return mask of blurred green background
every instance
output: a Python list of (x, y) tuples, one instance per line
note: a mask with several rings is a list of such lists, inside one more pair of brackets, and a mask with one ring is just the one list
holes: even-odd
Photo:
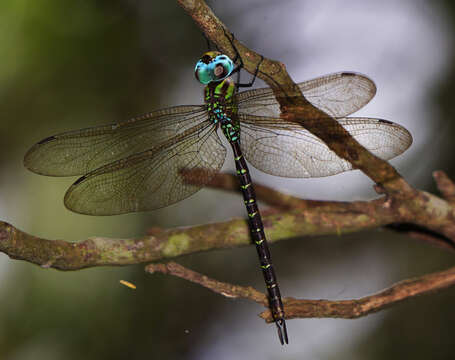
[[(90, 217), (71, 213), (62, 206), (64, 191), (75, 179), (54, 179), (31, 174), (22, 167), (22, 157), (30, 146), (45, 137), (66, 130), (119, 121), (161, 107), (202, 102), (202, 88), (194, 79), (193, 66), (206, 47), (206, 41), (188, 16), (172, 1), (113, 1), (3, 0), (0, 6), (0, 218), (29, 233), (51, 239), (78, 241), (91, 236), (130, 237), (143, 235), (150, 227), (174, 227), (221, 220), (245, 215), (239, 196), (205, 189), (181, 203), (155, 212), (109, 217)], [(185, 281), (159, 275), (145, 275), (142, 265), (119, 268), (103, 268), (64, 273), (13, 260), (0, 255), (0, 359), (208, 359), (271, 358), (296, 359), (452, 359), (455, 288), (410, 301), (389, 310), (357, 320), (318, 319), (289, 321), (290, 346), (280, 347), (273, 326), (267, 326), (255, 315), (263, 309), (254, 304), (226, 299)], [(451, 1), (289, 1), (250, 1), (208, 2), (240, 40), (267, 56), (284, 62), (297, 82), (334, 71), (353, 70), (369, 74), (378, 84), (378, 95), (360, 115), (386, 118), (405, 125), (415, 137), (413, 147), (394, 164), (413, 185), (435, 192), (430, 171), (442, 169), (455, 179), (453, 136), (455, 66), (453, 45), (455, 4)], [(284, 295), (305, 298), (346, 299), (370, 294), (405, 278), (448, 268), (453, 262), (453, 255), (420, 242), (379, 229), (371, 232), (339, 237), (293, 239), (272, 247), (273, 256)], [(253, 179), (284, 191), (308, 198), (360, 200), (374, 197), (370, 181), (358, 172), (322, 179), (297, 180), (277, 179), (253, 170)], [(183, 264), (220, 280), (263, 288), (254, 247), (191, 255), (178, 260)], [(138, 288), (134, 291), (119, 285), (120, 278), (134, 282)], [(225, 170), (233, 169), (228, 158)]]

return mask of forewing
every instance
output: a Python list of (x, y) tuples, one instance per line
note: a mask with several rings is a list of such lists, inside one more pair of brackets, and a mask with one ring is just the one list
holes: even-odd
[(102, 166), (133, 154), (142, 152), (183, 132), (207, 119), (207, 113), (204, 106), (178, 106), (152, 112), (129, 120), (124, 122), (66, 132), (46, 138), (35, 145), (25, 154), (24, 165), (30, 170), (41, 175), (60, 176), (82, 175)]
[[(341, 72), (327, 75), (303, 82), (298, 84), (299, 87), (306, 99), (314, 106), (322, 110), (327, 114), (333, 117), (344, 117), (357, 111), (369, 102), (374, 96), (376, 92), (376, 87), (373, 81), (364, 75), (352, 72)], [(242, 113), (260, 116), (279, 117), (280, 113), (280, 107), (271, 88), (261, 88), (238, 93), (239, 112)]]
[[(332, 151), (318, 138), (297, 124), (293, 123), (288, 123), (281, 119), (276, 119), (246, 116), (241, 115), (242, 126), (241, 131), (241, 148), (246, 158), (253, 166), (266, 173), (277, 176), (295, 178), (321, 177), (333, 175), (352, 169), (352, 165), (347, 161), (339, 157)], [(345, 118), (336, 119), (361, 145), (375, 155), (385, 160), (391, 159), (404, 152), (412, 144), (412, 138), (409, 132), (403, 127), (397, 124), (384, 120), (369, 118)], [(334, 119), (327, 119), (327, 131), (331, 131), (330, 122)], [(318, 119), (323, 123), (326, 119)]]
[(208, 122), (199, 126), (198, 130), (187, 134), (177, 141), (170, 141), (169, 144), (161, 145), (141, 153), (135, 154), (102, 167), (82, 177), (72, 185), (65, 195), (65, 206), (75, 212), (92, 215), (110, 215), (149, 210), (160, 208), (177, 202), (193, 194), (210, 181), (222, 166), (225, 158), (226, 150), (219, 139), (214, 126)]

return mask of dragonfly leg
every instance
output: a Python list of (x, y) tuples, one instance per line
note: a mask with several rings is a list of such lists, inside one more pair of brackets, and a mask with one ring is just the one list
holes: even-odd
[(244, 66), (243, 60), (242, 59), (237, 48), (234, 43), (235, 38), (233, 33), (231, 33), (231, 36), (228, 36), (225, 29), (223, 28), (225, 35), (228, 39), (230, 41), (231, 45), (235, 52), (234, 65), (239, 60), (239, 64), (233, 69), (232, 74), (237, 73), (237, 77), (236, 86), (238, 88), (242, 87), (244, 88), (248, 87), (252, 87), (256, 79), (257, 75), (259, 71), (259, 68), (264, 58), (261, 54), (261, 59), (257, 65), (255, 72), (253, 75), (253, 77), (249, 83), (243, 83), (245, 84), (240, 83), (240, 71)]
[(239, 60), (240, 60), (240, 64), (232, 71), (235, 72), (239, 71), (239, 69), (243, 67), (243, 62), (237, 49), (235, 45), (234, 44), (234, 40), (235, 38), (233, 33), (230, 33), (231, 37), (227, 34), (226, 30), (223, 26), (223, 30), (224, 34), (231, 44), (231, 45), (235, 52), (235, 57), (233, 60), (234, 64)]
[(202, 34), (206, 41), (207, 45), (208, 52), (209, 51), (211, 51), (211, 45), (210, 41), (207, 36), (203, 33), (204, 34)]
[[(207, 45), (208, 52), (209, 51), (213, 50), (212, 49), (212, 43), (207, 36), (203, 33), (202, 34), (203, 36), (206, 41)], [(221, 51), (220, 50), (216, 44), (214, 44), (217, 51)]]
[[(253, 75), (253, 77), (249, 83), (246, 83), (242, 84), (238, 81), (236, 84), (236, 85), (238, 88), (243, 87), (252, 87), (256, 79), (259, 69), (260, 66), (264, 58), (261, 54), (261, 59), (257, 65), (255, 71), (255, 72)], [(239, 75), (238, 80), (240, 79), (240, 76)], [(238, 73), (240, 74), (240, 72)]]
[[(230, 41), (231, 45), (235, 52), (234, 65), (238, 60), (240, 63), (234, 69), (231, 74), (238, 73), (236, 86), (237, 88), (244, 87), (250, 87), (254, 84), (257, 74), (259, 70), (259, 67), (263, 60), (263, 56), (261, 54), (261, 59), (258, 64), (256, 68), (255, 73), (250, 83), (244, 84), (240, 84), (240, 71), (242, 67), (243, 69), (244, 64), (242, 59), (237, 48), (234, 43), (235, 38), (233, 33), (231, 33), (231, 38), (227, 33), (225, 28), (223, 26), (223, 31), (225, 35), (228, 39)], [(287, 93), (277, 81), (271, 77), (268, 78), (273, 81), (287, 98)], [(292, 104), (293, 100), (289, 98)]]
[(234, 43), (234, 41), (235, 37), (233, 33), (230, 33), (231, 36), (228, 35), (225, 28), (223, 26), (223, 31), (226, 37), (229, 41), (230, 42), (232, 47), (235, 52), (235, 57), (233, 60), (234, 64), (238, 61), (240, 62), (239, 63), (234, 69), (231, 74), (237, 73), (237, 80), (236, 84), (237, 88), (244, 87), (252, 87), (256, 79), (257, 74), (259, 70), (259, 67), (263, 60), (264, 59), (262, 55), (261, 54), (261, 59), (257, 65), (255, 72), (252, 79), (249, 83), (241, 84), (240, 81), (240, 71), (244, 66), (244, 64), (239, 52), (237, 48)]

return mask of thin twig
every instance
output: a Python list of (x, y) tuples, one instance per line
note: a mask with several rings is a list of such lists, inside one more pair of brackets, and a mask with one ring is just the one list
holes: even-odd
[(251, 287), (247, 287), (221, 282), (186, 268), (179, 264), (174, 262), (170, 262), (165, 264), (161, 263), (155, 264), (150, 264), (146, 266), (145, 270), (152, 274), (158, 272), (171, 275), (196, 283), (224, 296), (230, 298), (242, 298), (252, 300), (266, 307), (268, 306), (267, 296), (261, 292)]
[(455, 185), (451, 179), (442, 171), (434, 171), (433, 173), (433, 177), (439, 190), (445, 199), (450, 202), (453, 203), (455, 202)]
[[(444, 271), (433, 273), (399, 282), (375, 294), (358, 299), (346, 300), (318, 300), (296, 299), (287, 297), (283, 299), (287, 319), (298, 318), (359, 318), (381, 310), (410, 298), (426, 294), (455, 285), (455, 266)], [(174, 262), (164, 264), (150, 264), (145, 269), (150, 273), (160, 272), (164, 274), (168, 274), (191, 281), (229, 298), (241, 298), (253, 301), (267, 308), (260, 316), (268, 322), (274, 322), (267, 303), (266, 295), (251, 287), (245, 287), (226, 283), (213, 279), (184, 267)]]

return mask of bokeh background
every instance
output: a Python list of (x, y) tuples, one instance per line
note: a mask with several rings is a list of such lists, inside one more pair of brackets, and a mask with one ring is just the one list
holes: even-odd
[[(41, 177), (24, 170), (21, 158), (30, 146), (45, 137), (66, 130), (119, 121), (164, 106), (202, 103), (201, 87), (193, 78), (194, 63), (206, 48), (206, 41), (188, 16), (172, 1), (127, 0), (119, 1), (2, 0), (0, 4), (0, 218), (29, 233), (51, 239), (78, 241), (94, 235), (122, 238), (142, 235), (151, 227), (170, 227), (211, 222), (246, 215), (238, 195), (205, 189), (181, 203), (154, 212), (108, 217), (91, 217), (70, 213), (62, 204), (64, 191), (75, 180)], [(0, 359), (219, 359), (453, 359), (454, 289), (412, 300), (383, 312), (356, 320), (313, 319), (289, 321), (290, 346), (280, 347), (273, 326), (267, 326), (255, 315), (263, 309), (246, 301), (226, 299), (194, 284), (161, 275), (145, 275), (142, 266), (88, 269), (75, 272), (58, 272), (11, 259), (0, 254)], [(394, 0), (313, 0), (249, 1), (209, 1), (214, 10), (240, 40), (266, 56), (284, 62), (296, 82), (337, 71), (350, 70), (368, 74), (377, 84), (378, 94), (358, 115), (384, 118), (405, 125), (415, 138), (411, 149), (392, 162), (413, 186), (436, 192), (431, 176), (432, 170), (442, 169), (455, 179), (454, 151), (455, 9), (454, 1)], [(353, 235), (292, 239), (271, 247), (283, 295), (304, 298), (347, 299), (371, 294), (402, 279), (448, 268), (454, 262), (452, 253), (379, 229)], [(271, 177), (253, 169), (253, 180), (301, 197), (319, 199), (369, 199), (375, 196), (369, 179), (357, 171), (322, 179), (293, 180)], [(195, 254), (179, 259), (182, 264), (221, 280), (264, 289), (254, 247)], [(119, 285), (120, 278), (134, 282), (138, 288), (134, 291)], [(233, 170), (228, 157), (224, 171)]]

